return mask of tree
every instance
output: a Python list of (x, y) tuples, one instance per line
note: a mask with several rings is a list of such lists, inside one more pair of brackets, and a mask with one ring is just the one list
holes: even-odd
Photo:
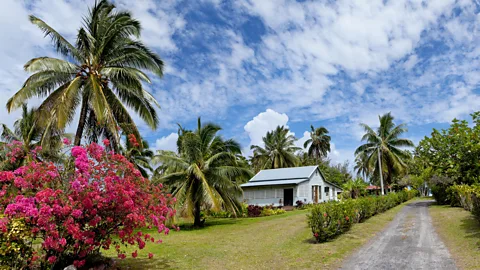
[(368, 159), (368, 155), (365, 154), (365, 153), (361, 153), (355, 157), (355, 164), (354, 169), (358, 176), (364, 177), (365, 179), (369, 177), (371, 173), (371, 169), (369, 166)]
[(360, 178), (355, 178), (357, 179), (352, 179), (342, 185), (344, 197), (347, 198), (353, 198), (353, 199), (357, 198), (363, 194), (365, 193), (365, 188), (367, 185), (364, 180)]
[(305, 150), (308, 146), (308, 155), (313, 158), (316, 159), (327, 156), (328, 152), (330, 152), (330, 142), (331, 138), (328, 134), (328, 130), (324, 127), (319, 127), (315, 129), (312, 124), (311, 127), (310, 137), (304, 144)]
[(299, 161), (294, 153), (302, 149), (294, 145), (296, 139), (293, 135), (289, 134), (289, 130), (283, 126), (278, 126), (274, 131), (267, 132), (266, 136), (262, 138), (265, 146), (263, 147), (256, 145), (251, 146), (254, 155), (251, 161), (256, 172), (263, 169), (272, 169), (290, 167), (294, 167), (298, 165)]
[(70, 43), (54, 29), (42, 20), (32, 15), (29, 20), (41, 29), (45, 34), (51, 38), (57, 51), (67, 60), (49, 57), (34, 58), (24, 65), (25, 71), (34, 73), (25, 82), (22, 87), (7, 103), (7, 111), (11, 112), (33, 96), (46, 97), (38, 109), (44, 123), (54, 123), (61, 131), (73, 120), (76, 110), (80, 106), (80, 116), (75, 136), (74, 145), (80, 145), (85, 129), (102, 127), (113, 135), (113, 144), (115, 148), (119, 144), (118, 129), (125, 125), (132, 127), (131, 133), (140, 138), (139, 132), (125, 105), (133, 110), (154, 130), (158, 124), (158, 118), (155, 109), (158, 105), (153, 96), (143, 88), (142, 83), (151, 83), (150, 79), (142, 70), (149, 71), (159, 76), (163, 75), (163, 61), (147, 47), (139, 41), (141, 27), (140, 22), (133, 18), (129, 12), (116, 10), (114, 5), (105, 0), (96, 3), (84, 20), (83, 26), (79, 29), (75, 46)]
[(362, 138), (362, 140), (367, 142), (356, 149), (355, 154), (358, 158), (363, 158), (359, 155), (365, 155), (366, 163), (368, 167), (373, 168), (372, 176), (379, 177), (382, 191), (382, 195), (384, 195), (384, 177), (387, 184), (391, 183), (394, 176), (402, 171), (406, 167), (405, 160), (411, 156), (401, 147), (413, 147), (414, 145), (410, 140), (398, 137), (407, 131), (406, 124), (401, 124), (396, 126), (393, 121), (394, 117), (389, 113), (379, 117), (380, 125), (376, 132), (372, 128), (365, 124), (360, 124), (364, 129), (366, 133)]
[[(6, 125), (2, 123), (2, 132), (0, 136), (4, 143), (12, 143), (15, 141), (21, 142), (22, 146), (22, 158), (18, 160), (15, 164), (9, 164), (9, 169), (20, 166), (25, 165), (25, 162), (34, 160), (33, 159), (32, 151), (39, 147), (42, 147), (42, 156), (54, 160), (58, 158), (57, 153), (62, 144), (61, 142), (61, 138), (67, 135), (57, 130), (53, 127), (46, 127), (39, 124), (38, 118), (38, 114), (35, 108), (28, 108), (26, 104), (22, 104), (22, 117), (14, 122), (14, 130), (12, 130)], [(7, 170), (7, 167), (2, 168)]]
[(181, 143), (181, 152), (177, 154), (170, 151), (159, 152), (152, 160), (156, 163), (161, 163), (161, 175), (157, 176), (155, 181), (162, 182), (173, 189), (172, 193), (178, 200), (183, 210), (194, 217), (194, 227), (202, 226), (201, 213), (202, 208), (218, 210), (222, 208), (236, 214), (241, 211), (241, 205), (238, 198), (242, 193), (239, 183), (241, 179), (249, 179), (252, 175), (250, 170), (239, 163), (236, 154), (241, 153), (239, 144), (233, 140), (224, 140), (216, 133), (222, 129), (217, 125), (209, 123), (202, 125), (199, 117), (197, 130), (183, 132), (179, 139)]
[(147, 173), (154, 171), (150, 164), (150, 160), (154, 157), (154, 152), (149, 149), (149, 145), (147, 141), (142, 139), (141, 144), (137, 142), (136, 137), (131, 133), (127, 138), (126, 143), (125, 141), (125, 146), (120, 149), (121, 154), (124, 156), (139, 170), (143, 177), (148, 178), (149, 174)]

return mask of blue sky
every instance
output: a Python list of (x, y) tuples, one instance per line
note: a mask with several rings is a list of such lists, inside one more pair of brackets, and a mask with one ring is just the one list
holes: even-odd
[[(157, 98), (162, 108), (159, 112), (161, 123), (159, 130), (151, 131), (138, 119), (142, 132), (156, 149), (173, 149), (176, 138), (176, 122), (193, 129), (197, 117), (222, 125), (224, 137), (233, 137), (242, 143), (247, 155), (250, 144), (259, 144), (264, 134), (278, 125), (288, 125), (302, 144), (310, 125), (327, 127), (331, 132), (334, 147), (330, 157), (335, 163), (353, 159), (353, 151), (358, 146), (362, 131), (358, 124), (362, 122), (375, 127), (380, 113), (392, 112), (398, 123), (407, 123), (409, 130), (407, 137), (417, 142), (434, 128), (445, 128), (453, 118), (467, 118), (470, 113), (480, 109), (479, 72), (479, 4), (475, 1), (408, 1), (404, 0), (328, 1), (234, 1), (212, 0), (194, 1), (116, 0), (117, 7), (130, 10), (143, 26), (142, 40), (156, 51), (166, 62), (165, 76), (146, 86)], [(91, 1), (74, 1), (46, 0), (27, 1), (5, 0), (0, 15), (0, 33), (3, 41), (0, 45), (0, 103), (4, 103), (19, 88), (28, 75), (22, 71), (22, 65), (31, 58), (45, 55), (56, 56), (48, 39), (43, 38), (42, 33), (28, 22), (27, 14), (36, 14), (72, 41)], [(2, 122), (12, 124), (20, 113), (9, 114), (1, 109)], [(38, 104), (39, 100), (32, 100), (31, 104)]]

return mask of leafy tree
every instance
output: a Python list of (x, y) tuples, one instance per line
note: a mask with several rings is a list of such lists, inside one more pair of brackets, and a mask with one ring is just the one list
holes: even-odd
[(34, 96), (46, 97), (39, 108), (42, 118), (42, 122), (55, 124), (61, 131), (73, 120), (76, 110), (80, 106), (80, 116), (76, 132), (74, 144), (79, 145), (86, 129), (101, 127), (113, 135), (113, 146), (119, 145), (118, 128), (127, 125), (133, 128), (133, 134), (140, 138), (137, 128), (126, 107), (132, 108), (153, 130), (158, 126), (158, 118), (155, 109), (158, 105), (153, 96), (143, 88), (142, 83), (151, 83), (150, 79), (142, 70), (149, 71), (159, 76), (163, 74), (163, 61), (147, 47), (139, 41), (141, 27), (139, 21), (133, 18), (129, 12), (116, 10), (114, 5), (105, 0), (100, 0), (90, 11), (78, 33), (75, 45), (70, 43), (54, 29), (42, 20), (32, 15), (29, 20), (41, 29), (45, 34), (51, 38), (57, 51), (67, 60), (49, 57), (34, 58), (24, 65), (25, 71), (34, 73), (25, 82), (20, 90), (7, 101), (7, 108), (9, 112), (19, 107), (27, 100)]
[(156, 180), (164, 183), (173, 189), (173, 195), (179, 200), (179, 204), (186, 213), (194, 216), (194, 227), (202, 226), (201, 213), (202, 208), (216, 210), (223, 208), (236, 214), (241, 211), (241, 205), (237, 198), (242, 194), (239, 184), (244, 179), (248, 179), (253, 175), (249, 169), (239, 162), (236, 155), (241, 153), (239, 144), (233, 140), (224, 140), (216, 133), (222, 129), (217, 125), (209, 123), (202, 125), (199, 117), (197, 130), (183, 132), (179, 138), (181, 142), (180, 153), (176, 154), (170, 151), (159, 152), (152, 160), (156, 163), (161, 163), (161, 169), (156, 171), (162, 174), (157, 176)]
[(309, 157), (307, 153), (302, 152), (297, 155), (299, 162), (299, 166), (312, 166), (317, 165), (322, 172), (325, 177), (327, 181), (334, 183), (340, 186), (352, 179), (352, 177), (349, 171), (349, 163), (350, 162), (346, 161), (342, 164), (332, 165), (330, 160), (325, 158), (316, 159)]
[(394, 176), (398, 174), (406, 167), (405, 160), (411, 157), (408, 152), (403, 150), (402, 147), (413, 147), (414, 145), (410, 140), (398, 137), (407, 131), (406, 124), (395, 125), (393, 121), (394, 117), (389, 113), (379, 117), (380, 125), (376, 132), (372, 128), (365, 124), (360, 124), (366, 132), (361, 141), (366, 141), (366, 143), (358, 147), (355, 152), (355, 156), (362, 158), (361, 155), (365, 155), (366, 167), (373, 168), (372, 176), (379, 178), (382, 190), (382, 195), (384, 195), (384, 177), (387, 184), (391, 184)]
[(362, 177), (366, 179), (370, 176), (372, 170), (369, 166), (368, 159), (368, 155), (365, 154), (365, 153), (361, 153), (355, 157), (355, 164), (354, 169), (357, 175)]
[(303, 145), (306, 150), (308, 146), (308, 155), (313, 158), (316, 159), (327, 156), (328, 152), (330, 152), (330, 142), (331, 138), (328, 134), (328, 130), (324, 127), (319, 127), (315, 129), (312, 124), (311, 128), (310, 137)]
[(265, 169), (274, 169), (279, 168), (294, 167), (298, 165), (299, 161), (294, 153), (302, 149), (294, 145), (296, 139), (293, 135), (289, 134), (289, 129), (279, 125), (274, 131), (267, 132), (266, 136), (262, 138), (265, 146), (263, 147), (256, 145), (251, 146), (254, 155), (251, 160), (253, 166), (256, 172)]
[(454, 183), (461, 184), (471, 184), (480, 182), (480, 164), (477, 159), (480, 155), (480, 111), (472, 114), (473, 125), (469, 126), (469, 122), (465, 120), (461, 121), (454, 119), (450, 127), (441, 131), (434, 129), (430, 137), (426, 137), (420, 141), (418, 146), (415, 151), (415, 158), (421, 160), (426, 168), (431, 167), (435, 174), (439, 176), (444, 176), (452, 179)]

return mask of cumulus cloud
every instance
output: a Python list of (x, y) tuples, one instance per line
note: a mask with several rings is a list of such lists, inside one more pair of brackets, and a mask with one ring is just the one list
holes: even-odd
[(250, 146), (253, 145), (258, 145), (263, 146), (262, 137), (266, 136), (266, 133), (273, 130), (278, 126), (284, 126), (288, 128), (287, 121), (288, 123), (288, 115), (279, 113), (271, 109), (268, 109), (264, 112), (260, 113), (256, 116), (244, 126), (244, 129), (250, 139), (250, 142), (248, 148), (243, 150), (244, 154), (251, 153)]
[(178, 134), (176, 133), (172, 133), (167, 136), (162, 137), (158, 139), (156, 139), (155, 144), (155, 149), (158, 150), (165, 150), (177, 152), (177, 145), (176, 145), (178, 138)]

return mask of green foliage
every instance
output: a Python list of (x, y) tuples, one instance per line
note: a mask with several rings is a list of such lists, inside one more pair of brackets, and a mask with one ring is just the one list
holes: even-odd
[(476, 219), (480, 221), (480, 185), (476, 184), (471, 186), (467, 185), (454, 185), (449, 188), (449, 192), (453, 198), (450, 200), (453, 202), (457, 202), (459, 207), (460, 206), (466, 210), (472, 212)]
[[(414, 145), (410, 140), (399, 137), (407, 131), (406, 124), (395, 125), (393, 116), (389, 113), (379, 117), (380, 125), (376, 131), (364, 123), (360, 126), (365, 129), (365, 134), (361, 140), (366, 142), (355, 150), (356, 160), (356, 169), (358, 173), (372, 177), (374, 181), (379, 181), (381, 172), (386, 185), (392, 184), (395, 177), (401, 174), (406, 167), (406, 160), (410, 159), (411, 155), (408, 151), (401, 149), (404, 147), (413, 147)], [(379, 159), (381, 162), (380, 168)]]
[(194, 227), (203, 226), (200, 214), (202, 209), (216, 211), (225, 210), (236, 216), (240, 216), (243, 210), (241, 204), (238, 200), (242, 193), (239, 184), (252, 177), (252, 173), (238, 157), (241, 153), (239, 144), (233, 140), (225, 140), (216, 134), (221, 130), (220, 126), (210, 123), (202, 124), (199, 117), (196, 131), (183, 130), (179, 137), (179, 147), (180, 153), (166, 152), (159, 152), (151, 161), (162, 164), (155, 172), (154, 181), (163, 183), (172, 189), (172, 193), (178, 200), (177, 206), (183, 214), (194, 217)]
[(24, 69), (33, 74), (26, 80), (21, 89), (8, 100), (7, 109), (10, 113), (32, 97), (36, 96), (44, 99), (38, 110), (41, 117), (41, 123), (48, 127), (56, 126), (61, 131), (72, 122), (78, 108), (80, 108), (80, 117), (75, 138), (75, 145), (79, 145), (84, 135), (96, 137), (101, 135), (111, 140), (115, 148), (119, 145), (118, 129), (128, 125), (131, 132), (139, 139), (140, 134), (126, 106), (133, 111), (153, 129), (157, 127), (159, 120), (155, 109), (158, 105), (153, 96), (144, 89), (143, 85), (152, 81), (143, 71), (147, 71), (159, 76), (163, 75), (163, 61), (140, 41), (141, 24), (127, 11), (118, 11), (113, 4), (106, 0), (97, 1), (83, 21), (83, 25), (79, 28), (75, 45), (70, 43), (54, 29), (41, 19), (31, 15), (29, 20), (52, 40), (54, 46), (61, 58), (41, 57), (32, 59), (24, 65)]
[(308, 147), (307, 153), (309, 157), (316, 159), (322, 158), (327, 156), (328, 152), (330, 152), (330, 142), (331, 138), (328, 134), (328, 130), (324, 127), (319, 127), (315, 129), (312, 124), (309, 139), (305, 141), (304, 146), (305, 150)]
[(353, 223), (360, 223), (377, 214), (385, 211), (399, 204), (411, 199), (417, 195), (417, 191), (402, 191), (397, 193), (390, 193), (386, 196), (374, 197), (368, 197), (356, 199), (349, 199), (338, 202), (332, 201), (315, 205), (311, 210), (307, 217), (309, 227), (311, 227), (313, 235), (317, 242), (324, 242), (337, 236), (349, 230)]
[(341, 164), (332, 165), (329, 159), (322, 158), (316, 159), (309, 157), (307, 153), (301, 153), (297, 155), (300, 166), (312, 166), (317, 165), (322, 173), (325, 177), (327, 181), (331, 182), (340, 186), (352, 179), (349, 169), (349, 162), (347, 161)]
[(301, 150), (302, 149), (294, 145), (296, 139), (293, 135), (289, 135), (289, 129), (279, 125), (275, 130), (268, 132), (262, 139), (264, 143), (264, 147), (256, 145), (250, 146), (254, 154), (250, 161), (255, 172), (265, 169), (274, 169), (279, 168), (294, 167), (298, 166), (299, 162), (294, 152)]
[(467, 184), (469, 185), (480, 182), (480, 164), (477, 159), (480, 155), (480, 112), (471, 114), (473, 125), (469, 127), (469, 123), (465, 120), (461, 121), (454, 119), (450, 127), (440, 131), (434, 129), (430, 137), (426, 137), (420, 141), (418, 147), (416, 148), (415, 155), (426, 168), (431, 167), (436, 175), (444, 176), (452, 179), (453, 183), (460, 184)]
[(354, 180), (350, 180), (342, 186), (343, 191), (342, 196), (344, 198), (350, 198), (354, 199), (359, 197), (360, 196), (364, 196), (366, 193), (365, 187), (366, 189), (367, 183), (361, 178), (357, 178)]
[[(32, 239), (31, 231), (21, 219), (13, 219), (7, 224), (2, 224), (0, 231), (0, 269), (21, 269), (26, 268), (31, 262), (25, 258), (32, 258), (34, 251), (32, 244), (29, 240)], [(7, 221), (1, 219), (3, 218), (0, 214), (0, 223)]]

